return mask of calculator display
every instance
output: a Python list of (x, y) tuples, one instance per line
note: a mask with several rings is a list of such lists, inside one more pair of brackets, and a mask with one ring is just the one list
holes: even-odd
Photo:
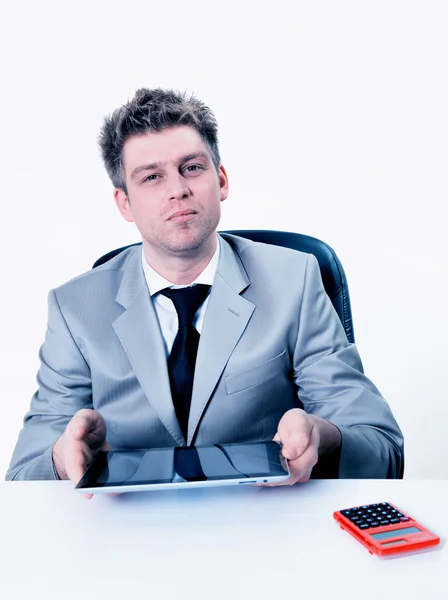
[(417, 533), (421, 533), (421, 530), (416, 527), (406, 527), (408, 528), (396, 529), (390, 531), (386, 531), (381, 533), (369, 534), (374, 538), (378, 540), (394, 537), (398, 537), (399, 535), (403, 535)]

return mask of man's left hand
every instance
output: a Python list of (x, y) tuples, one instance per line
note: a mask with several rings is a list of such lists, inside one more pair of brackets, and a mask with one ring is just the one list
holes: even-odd
[(284, 414), (279, 423), (277, 433), (273, 440), (283, 444), (282, 454), (288, 460), (290, 471), (290, 477), (284, 482), (267, 484), (271, 486), (286, 485), (292, 485), (298, 482), (303, 484), (309, 480), (313, 468), (316, 464), (320, 455), (338, 446), (341, 442), (340, 432), (334, 425), (317, 416), (308, 414), (303, 409), (291, 409)]

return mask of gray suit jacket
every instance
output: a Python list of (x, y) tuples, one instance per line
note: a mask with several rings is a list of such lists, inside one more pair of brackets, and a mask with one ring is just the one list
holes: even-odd
[(281, 416), (291, 408), (300, 407), (335, 424), (342, 434), (339, 468), (339, 478), (375, 478), (398, 477), (403, 465), (403, 437), (388, 405), (370, 380), (365, 377), (356, 346), (348, 343), (342, 325), (323, 287), (318, 264), (314, 256), (292, 250), (251, 241), (227, 234), (219, 236), (222, 250), (203, 325), (197, 357), (187, 440), (183, 437), (172, 404), (164, 343), (142, 268), (140, 247), (127, 249), (105, 264), (78, 277), (49, 293), (48, 330), (40, 352), (39, 386), (26, 416), (6, 477), (17, 480), (55, 478), (51, 455), (52, 447), (74, 414), (81, 408), (94, 408), (102, 414), (107, 426), (107, 440), (113, 449), (143, 448), (268, 440), (273, 439)]

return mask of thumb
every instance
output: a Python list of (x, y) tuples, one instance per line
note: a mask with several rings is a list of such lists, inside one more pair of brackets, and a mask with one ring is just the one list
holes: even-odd
[(297, 448), (292, 444), (288, 440), (289, 438), (285, 436), (285, 439), (282, 439), (278, 431), (272, 440), (276, 442), (281, 446), (282, 450), (282, 455), (288, 460), (294, 460), (298, 455)]
[(304, 411), (300, 409), (292, 409), (284, 414), (278, 425), (278, 434), (283, 445), (283, 456), (289, 460), (294, 460), (301, 456), (309, 445), (312, 425)]
[(98, 422), (99, 416), (95, 411), (88, 409), (80, 409), (74, 416), (69, 423), (67, 428), (75, 440), (80, 441), (90, 432), (95, 429), (96, 423)]
[(283, 446), (282, 453), (284, 457), (288, 460), (293, 460), (299, 457), (299, 453), (297, 448), (296, 445), (290, 442), (286, 441)]
[(85, 422), (81, 421), (79, 424), (78, 422), (75, 428), (74, 426), (73, 432), (73, 436), (75, 440), (79, 441), (83, 439), (87, 433), (87, 427)]

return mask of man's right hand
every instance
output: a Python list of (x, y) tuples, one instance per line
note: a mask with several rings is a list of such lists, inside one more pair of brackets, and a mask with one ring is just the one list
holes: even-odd
[[(95, 455), (102, 450), (111, 450), (106, 441), (106, 426), (103, 418), (97, 411), (89, 409), (80, 409), (68, 423), (65, 431), (53, 447), (52, 456), (54, 465), (60, 479), (69, 479), (76, 484), (81, 478), (87, 468), (91, 463)], [(86, 494), (85, 497), (90, 499), (93, 494)]]

